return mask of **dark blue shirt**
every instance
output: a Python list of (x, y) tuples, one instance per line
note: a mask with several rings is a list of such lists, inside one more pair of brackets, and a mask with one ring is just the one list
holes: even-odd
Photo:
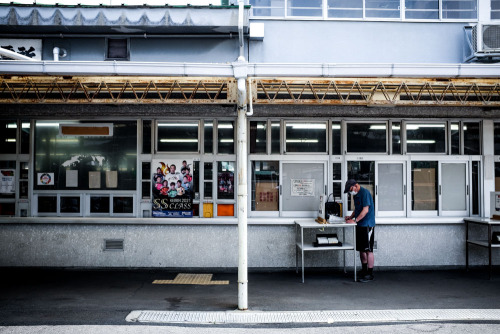
[(372, 197), (370, 193), (366, 188), (360, 187), (360, 190), (357, 195), (354, 196), (355, 212), (355, 217), (358, 217), (364, 207), (369, 206), (368, 212), (363, 219), (357, 221), (357, 226), (363, 226), (374, 227), (375, 225), (374, 205)]

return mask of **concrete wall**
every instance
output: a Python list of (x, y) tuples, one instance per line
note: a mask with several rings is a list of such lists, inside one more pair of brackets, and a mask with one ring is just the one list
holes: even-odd
[[(263, 41), (246, 41), (246, 55), (249, 62), (264, 63), (462, 63), (465, 41), (463, 28), (465, 23), (366, 22), (322, 21), (252, 20), (252, 22), (263, 22), (265, 26), (265, 36)], [(233, 39), (225, 38), (131, 38), (130, 43), (130, 61), (147, 62), (183, 62), (222, 63), (235, 61), (239, 54), (237, 34)], [(105, 59), (106, 46), (104, 38), (50, 38), (43, 41), (43, 60), (53, 60), (52, 49), (56, 46), (67, 49), (68, 55), (60, 61), (101, 61)]]
[[(193, 268), (197, 267), (232, 268), (237, 267), (238, 256), (237, 237), (237, 225), (116, 225), (66, 224), (2, 224), (0, 230), (0, 267), (57, 267), (128, 268), (177, 267)], [(436, 225), (378, 225), (376, 231), (377, 248), (375, 252), (377, 267), (437, 267), (461, 267), (465, 265), (465, 231), (463, 223)], [(248, 248), (248, 267), (271, 268), (295, 268), (295, 227), (291, 225), (249, 225)], [(341, 267), (343, 263), (342, 252), (321, 251), (306, 254), (306, 267)], [(487, 250), (474, 247), (471, 251), (471, 265), (487, 265)], [(103, 251), (104, 239), (124, 239), (124, 251)], [(353, 265), (352, 251), (347, 251), (347, 266)], [(500, 257), (494, 252), (494, 264), (500, 264)], [(310, 232), (309, 237), (313, 238), (319, 230)], [(351, 241), (351, 235), (347, 232), (346, 239)]]

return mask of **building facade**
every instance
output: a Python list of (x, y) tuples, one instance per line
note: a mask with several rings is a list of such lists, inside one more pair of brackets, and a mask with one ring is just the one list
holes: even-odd
[[(373, 194), (377, 219), (376, 266), (388, 268), (436, 268), (465, 266), (465, 238), (464, 217), (490, 217), (490, 193), (500, 187), (500, 127), (500, 0), (429, 1), (252, 0), (242, 9), (230, 2), (221, 6), (143, 6), (0, 5), (0, 45), (3, 49), (0, 64), (0, 125), (2, 188), (0, 199), (0, 266), (234, 268), (238, 266), (238, 222), (242, 207), (237, 200), (245, 183), (248, 224), (248, 266), (252, 268), (289, 268), (295, 266), (295, 219), (317, 216), (321, 195), (341, 203), (343, 216), (351, 213), (353, 202), (342, 190), (346, 180), (353, 177)], [(320, 267), (341, 267), (344, 261), (341, 254), (320, 253), (308, 256), (308, 265)], [(482, 250), (473, 250), (471, 264), (484, 264), (487, 260)], [(247, 109), (244, 131), (238, 125), (238, 107)], [(238, 161), (248, 169), (242, 174)], [(243, 91), (248, 97), (239, 103)]]

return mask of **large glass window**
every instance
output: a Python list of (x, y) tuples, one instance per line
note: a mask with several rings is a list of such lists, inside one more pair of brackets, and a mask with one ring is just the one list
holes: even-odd
[(287, 0), (287, 15), (290, 16), (315, 17), (322, 17), (322, 0)]
[(500, 155), (500, 123), (494, 123), (494, 154), (496, 155)]
[(392, 122), (391, 131), (392, 129), (392, 154), (402, 154), (401, 147), (401, 123), (399, 122)]
[(339, 122), (332, 122), (332, 154), (334, 155), (338, 155), (342, 154), (341, 135), (341, 123)]
[[(348, 179), (352, 179), (356, 180), (359, 185), (367, 189), (375, 200), (375, 162), (373, 161), (348, 161), (347, 165)], [(354, 201), (352, 200), (352, 196), (348, 196), (348, 207), (350, 211), (354, 210)]]
[(444, 123), (425, 124), (421, 123), (415, 124), (406, 124), (406, 131), (407, 153), (446, 153), (446, 127)]
[(249, 130), (250, 134), (250, 153), (266, 153), (267, 149), (267, 139), (266, 141), (267, 133), (267, 121), (251, 121)]
[(347, 152), (350, 153), (366, 152), (383, 153), (387, 151), (386, 139), (387, 135), (387, 127), (386, 123), (347, 123)]
[(412, 186), (412, 210), (417, 211), (433, 211), (438, 210), (437, 194), (438, 188), (438, 163), (435, 161), (412, 161), (411, 164)]
[(285, 0), (250, 0), (253, 16), (284, 16)]
[(60, 124), (88, 124), (84, 122), (68, 122), (36, 121), (34, 186), (34, 190), (53, 190), (76, 189), (82, 190), (93, 189), (136, 190), (137, 126), (135, 121), (124, 121), (112, 123), (112, 135), (66, 135), (60, 134)]
[(500, 19), (500, 0), (491, 0), (491, 19), (494, 20)]
[(333, 18), (363, 18), (363, 0), (328, 0), (328, 17)]
[(225, 154), (234, 154), (234, 147), (235, 145), (234, 140), (235, 136), (234, 131), (234, 121), (220, 121), (218, 124), (218, 153)]
[(184, 122), (180, 123), (174, 122), (165, 122), (163, 121), (158, 123), (157, 132), (157, 150), (160, 152), (199, 152), (198, 142), (199, 143), (198, 135), (199, 136), (198, 126), (199, 126), (198, 122)]
[(464, 155), (477, 155), (481, 154), (481, 149), (480, 122), (465, 122), (463, 126), (464, 138)]
[(17, 134), (17, 123), (14, 119), (13, 121), (0, 121), (0, 154), (16, 154)]
[(477, 0), (442, 0), (442, 19), (477, 19)]
[(495, 190), (496, 192), (500, 191), (500, 162), (495, 162)]
[(368, 18), (400, 18), (400, 0), (365, 0), (365, 16)]
[(460, 133), (461, 135), (460, 128), (460, 123), (458, 122), (452, 122), (451, 125), (450, 133), (451, 147), (451, 153), (452, 155), (456, 155), (460, 154)]
[(280, 121), (271, 121), (271, 153), (274, 154), (279, 154), (280, 152), (280, 142), (281, 144), (280, 135), (280, 131), (281, 127), (280, 125)]
[(204, 122), (204, 152), (205, 154), (209, 154), (213, 153), (213, 134), (214, 134), (213, 130), (213, 126), (214, 122), (212, 120), (208, 121), (208, 120)]
[(252, 161), (252, 188), (251, 207), (252, 211), (279, 211), (279, 161)]
[(286, 152), (308, 152), (327, 153), (326, 132), (327, 127), (326, 122), (286, 122)]
[(408, 19), (439, 19), (439, 0), (405, 0), (405, 17)]

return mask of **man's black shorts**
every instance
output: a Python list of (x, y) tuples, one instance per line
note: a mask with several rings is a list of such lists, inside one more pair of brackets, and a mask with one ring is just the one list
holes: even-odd
[(375, 227), (370, 227), (356, 226), (356, 250), (360, 252), (373, 252), (374, 241)]

